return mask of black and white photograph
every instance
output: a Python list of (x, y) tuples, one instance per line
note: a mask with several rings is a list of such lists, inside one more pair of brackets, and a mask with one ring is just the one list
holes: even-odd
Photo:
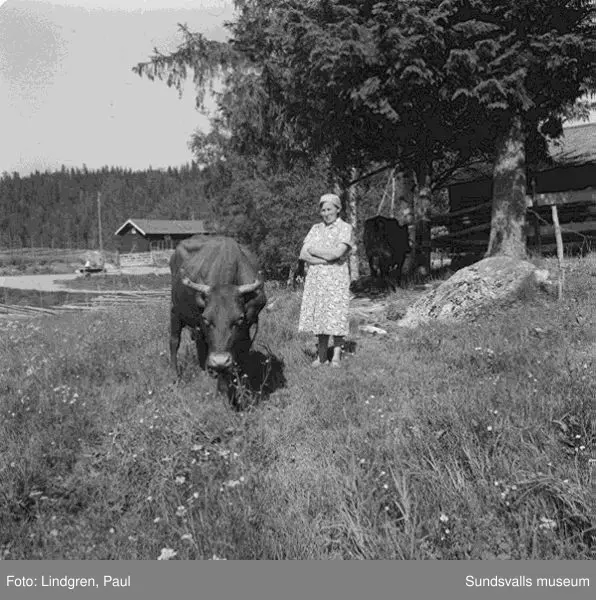
[[(0, 561), (469, 561), (593, 561), (596, 557), (594, 497), (596, 366), (596, 3), (584, 0), (8, 0), (0, 3)], [(40, 575), (3, 569), (0, 589), (19, 598), (59, 598), (87, 587), (125, 593), (135, 588), (135, 575), (103, 568), (99, 577), (49, 567)], [(588, 571), (543, 570), (505, 579), (469, 569), (456, 585), (478, 595), (491, 588), (551, 588), (571, 599), (588, 592)]]

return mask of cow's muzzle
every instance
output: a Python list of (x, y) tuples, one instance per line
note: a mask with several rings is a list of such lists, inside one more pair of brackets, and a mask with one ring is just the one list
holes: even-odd
[(207, 368), (211, 371), (215, 373), (220, 373), (228, 371), (233, 367), (234, 361), (232, 356), (228, 351), (223, 353), (213, 353), (209, 354), (207, 361)]

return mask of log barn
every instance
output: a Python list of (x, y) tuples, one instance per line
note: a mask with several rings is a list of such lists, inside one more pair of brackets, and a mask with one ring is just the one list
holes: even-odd
[(180, 241), (197, 234), (208, 235), (214, 233), (207, 228), (203, 220), (172, 220), (134, 219), (130, 218), (115, 233), (118, 239), (117, 246), (120, 254), (141, 253), (156, 251), (173, 250)]
[[(563, 136), (559, 140), (552, 142), (549, 149), (550, 160), (527, 170), (527, 231), (528, 249), (548, 254), (556, 249), (552, 221), (552, 205), (557, 207), (564, 245), (567, 251), (588, 251), (596, 247), (596, 123), (589, 123), (564, 128)], [(483, 255), (488, 246), (492, 203), (492, 165), (480, 164), (460, 173), (448, 187), (449, 197), (449, 213), (432, 218), (432, 224), (436, 232), (432, 241), (433, 248), (454, 254)]]

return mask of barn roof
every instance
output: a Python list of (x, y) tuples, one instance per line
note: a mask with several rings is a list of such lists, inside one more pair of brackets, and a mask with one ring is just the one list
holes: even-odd
[(596, 163), (596, 123), (590, 123), (564, 128), (564, 133), (561, 139), (553, 141), (550, 146), (551, 156), (555, 166), (562, 167), (575, 166), (579, 166), (592, 163)]
[[(565, 127), (562, 137), (549, 143), (550, 160), (534, 168), (534, 173), (558, 168), (575, 167), (590, 164), (596, 164), (596, 123), (583, 124)], [(484, 162), (478, 162), (460, 170), (449, 180), (448, 185), (461, 184), (492, 177), (492, 164)]]
[(122, 235), (129, 229), (133, 227), (143, 235), (153, 234), (174, 235), (184, 235), (205, 234), (210, 233), (207, 229), (203, 220), (166, 220), (144, 219), (135, 219), (128, 219), (115, 233), (115, 235)]

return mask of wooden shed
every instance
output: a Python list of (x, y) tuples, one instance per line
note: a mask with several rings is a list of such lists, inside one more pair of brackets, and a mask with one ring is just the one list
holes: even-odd
[[(551, 252), (555, 247), (551, 205), (557, 205), (564, 243), (568, 250), (596, 248), (596, 123), (565, 127), (563, 137), (550, 145), (550, 161), (527, 170), (527, 225), (528, 247), (543, 252)], [(464, 170), (448, 187), (450, 210), (448, 214), (433, 218), (433, 226), (440, 226), (440, 233), (434, 237), (432, 244), (433, 248), (459, 253), (483, 254), (488, 246), (492, 204), (492, 165), (481, 164)]]
[(118, 238), (118, 249), (120, 254), (143, 253), (156, 251), (173, 250), (180, 241), (197, 234), (210, 235), (214, 231), (209, 231), (203, 220), (159, 220), (130, 218), (114, 233)]

